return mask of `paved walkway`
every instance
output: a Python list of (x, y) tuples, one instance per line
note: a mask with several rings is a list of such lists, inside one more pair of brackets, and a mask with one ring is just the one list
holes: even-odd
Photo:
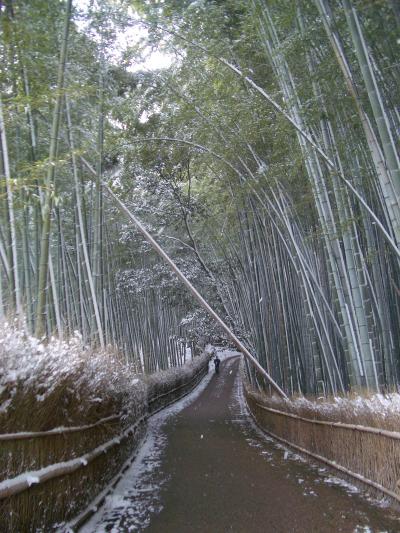
[(149, 437), (133, 467), (106, 503), (102, 511), (84, 529), (85, 533), (144, 531), (148, 533), (222, 533), (226, 532), (247, 533), (325, 533), (350, 532), (355, 533), (400, 532), (400, 521), (386, 509), (366, 500), (353, 486), (347, 485), (331, 472), (302, 460), (296, 455), (265, 437), (250, 420), (243, 402), (238, 371), (238, 358), (223, 361), (220, 374), (213, 377), (203, 392), (195, 399), (154, 417), (149, 430)]

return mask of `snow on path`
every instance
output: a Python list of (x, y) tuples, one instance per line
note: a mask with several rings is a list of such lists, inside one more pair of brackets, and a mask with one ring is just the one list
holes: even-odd
[[(166, 434), (167, 429), (166, 422), (171, 423), (171, 418), (195, 400), (207, 387), (214, 374), (211, 370), (196, 390), (185, 398), (149, 419), (148, 433), (133, 464), (113, 491), (107, 498), (104, 505), (80, 531), (84, 533), (120, 533), (144, 530), (156, 520), (164, 505), (161, 499), (162, 489), (170, 479), (167, 469), (163, 463), (165, 451), (168, 444)], [(239, 371), (235, 377), (233, 398), (228, 403), (230, 414), (227, 421), (239, 426), (247, 445), (263, 458), (273, 470), (292, 480), (288, 486), (292, 488), (293, 482), (298, 486), (305, 501), (313, 500), (323, 502), (329, 512), (337, 511), (336, 504), (331, 506), (325, 487), (339, 484), (351, 497), (357, 497), (358, 489), (338, 478), (331, 472), (302, 457), (264, 434), (255, 424), (249, 414), (244, 398)], [(343, 511), (357, 513), (357, 526), (350, 529), (354, 533), (387, 533), (400, 530), (396, 528), (386, 527), (380, 521), (381, 527), (371, 526), (369, 516), (370, 512), (376, 512), (358, 500), (354, 504), (350, 501), (344, 506)], [(231, 360), (225, 366), (225, 370), (220, 376), (223, 380), (232, 374), (231, 366), (235, 360)], [(218, 354), (221, 359), (226, 359), (238, 354), (229, 350), (218, 350)], [(214, 394), (219, 394), (217, 389)]]
[[(162, 485), (169, 480), (164, 475), (160, 476), (161, 458), (166, 445), (166, 438), (162, 428), (173, 415), (178, 413), (194, 401), (207, 387), (213, 375), (210, 364), (210, 371), (195, 390), (184, 398), (153, 416), (149, 419), (147, 432), (136, 458), (123, 477), (106, 499), (104, 504), (80, 530), (80, 533), (120, 533), (144, 528), (150, 523), (151, 515), (155, 513), (159, 513), (162, 508), (159, 495)], [(232, 350), (216, 348), (220, 359), (224, 359), (240, 354)], [(129, 530), (124, 526), (123, 521), (125, 516), (129, 517)], [(157, 476), (157, 481), (153, 480)]]
[[(307, 457), (300, 455), (263, 432), (255, 422), (249, 411), (244, 395), (243, 385), (239, 371), (235, 379), (233, 400), (228, 407), (234, 416), (231, 420), (240, 426), (245, 439), (250, 447), (257, 448), (260, 454), (274, 467), (282, 468), (282, 463), (288, 460), (306, 464), (308, 468), (307, 480), (300, 477), (298, 473), (294, 471), (286, 475), (295, 477), (300, 485), (304, 484), (303, 496), (308, 497), (319, 497), (316, 491), (319, 484), (323, 483), (328, 485), (341, 487), (349, 495), (359, 495), (373, 507), (387, 509), (389, 505), (385, 498), (379, 499), (369, 495), (353, 484), (335, 475), (335, 471), (320, 466)], [(388, 529), (372, 529), (366, 524), (361, 524), (354, 529), (353, 533), (388, 533)], [(283, 456), (278, 455), (275, 450), (283, 450)], [(368, 520), (367, 516), (360, 515), (360, 520)]]

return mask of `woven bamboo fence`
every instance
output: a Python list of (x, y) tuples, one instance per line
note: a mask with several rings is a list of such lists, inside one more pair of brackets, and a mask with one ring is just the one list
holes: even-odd
[(183, 397), (192, 391), (208, 372), (208, 361), (206, 361), (195, 374), (188, 379), (183, 379), (179, 377), (174, 383), (172, 387), (166, 390), (163, 382), (159, 382), (153, 385), (148, 399), (149, 411), (150, 414), (154, 414)]
[(134, 416), (124, 413), (111, 415), (91, 424), (75, 427), (57, 428), (47, 431), (0, 434), (0, 533), (50, 531), (80, 514), (85, 518), (90, 514), (82, 511), (113, 481), (128, 462), (132, 460), (144, 435), (148, 416), (171, 404), (190, 392), (201, 381), (208, 369), (208, 362), (204, 357), (199, 365), (181, 375), (178, 370), (165, 386), (162, 374), (152, 378), (152, 387), (147, 390), (142, 405), (138, 406)]
[(261, 429), (274, 438), (307, 455), (337, 470), (365, 488), (375, 496), (388, 498), (397, 508), (400, 503), (400, 432), (328, 420), (311, 419), (281, 410), (275, 409), (263, 404), (259, 397), (245, 388), (245, 393), (247, 404), (254, 419)]

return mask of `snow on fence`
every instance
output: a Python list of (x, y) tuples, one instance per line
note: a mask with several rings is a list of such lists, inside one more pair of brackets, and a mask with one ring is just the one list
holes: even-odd
[(260, 399), (260, 396), (245, 388), (247, 404), (255, 421), (267, 434), (289, 446), (322, 462), (359, 482), (370, 489), (374, 495), (381, 497), (385, 496), (398, 506), (400, 502), (400, 432), (385, 429), (335, 421), (304, 417), (286, 410), (272, 408)]
[(112, 478), (140, 443), (145, 427), (140, 418), (133, 424), (126, 427), (126, 420), (121, 418), (92, 428), (74, 432), (57, 434), (53, 433), (29, 439), (8, 440), (1, 443), (0, 461), (1, 469), (9, 477), (0, 481), (0, 520), (2, 532), (48, 530), (57, 524), (79, 513)]
[(0, 480), (0, 520), (2, 532), (47, 530), (76, 516), (107, 486), (135, 452), (141, 441), (148, 416), (180, 398), (192, 390), (208, 370), (208, 354), (197, 358), (180, 368), (158, 373), (145, 379), (145, 384), (140, 380), (133, 380), (133, 389), (134, 401), (124, 405), (131, 405), (132, 413), (123, 408), (120, 414), (109, 415), (89, 424), (78, 426), (58, 427), (45, 431), (24, 431), (0, 435), (0, 471), (7, 479)]
[(106, 453), (115, 446), (121, 444), (122, 441), (131, 435), (135, 435), (141, 424), (145, 423), (146, 417), (141, 417), (137, 422), (122, 433), (80, 457), (67, 461), (49, 465), (39, 470), (26, 472), (14, 478), (5, 480), (0, 483), (0, 499), (4, 499), (20, 493), (29, 488), (33, 485), (43, 483), (51, 479), (63, 476), (71, 473), (81, 468), (86, 466), (93, 461), (100, 455)]
[(47, 431), (25, 432), (10, 433), (0, 434), (0, 441), (32, 439), (32, 438), (43, 437), (53, 435), (57, 435), (69, 433), (82, 431), (96, 427), (100, 425), (119, 420), (124, 416), (121, 412), (120, 414), (116, 415), (112, 415), (101, 419), (92, 424), (88, 424), (80, 426), (69, 426), (65, 427), (61, 426)]

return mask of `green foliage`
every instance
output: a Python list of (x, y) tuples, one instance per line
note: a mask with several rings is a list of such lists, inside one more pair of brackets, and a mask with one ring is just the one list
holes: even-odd
[[(104, 194), (99, 180), (109, 179), (116, 193), (141, 218), (198, 288), (241, 336), (263, 364), (288, 391), (319, 392), (372, 383), (356, 379), (355, 352), (360, 353), (365, 365), (374, 363), (380, 388), (398, 382), (399, 362), (393, 348), (398, 337), (399, 307), (390, 279), (398, 286), (399, 265), (379, 230), (343, 181), (346, 177), (390, 233), (394, 231), (357, 107), (362, 105), (375, 130), (369, 99), (341, 3), (330, 2), (332, 30), (340, 41), (360, 99), (357, 105), (347, 86), (315, 2), (282, 0), (111, 1), (95, 2), (87, 13), (74, 12), (68, 52), (65, 95), (68, 100), (72, 131), (68, 129), (64, 105), (57, 151), (52, 240), (52, 252), (56, 282), (48, 292), (48, 334), (54, 329), (59, 308), (67, 330), (81, 329), (88, 343), (97, 340), (90, 280), (91, 272), (107, 340), (123, 347), (128, 358), (167, 345), (168, 322), (177, 330), (183, 316), (193, 316), (189, 335), (203, 321), (190, 298)], [(41, 223), (40, 197), (48, 168), (52, 110), (57, 95), (56, 77), (65, 2), (22, 1), (1, 7), (0, 84), (3, 100), (12, 178), (9, 182), (17, 216), (23, 299), (29, 301), (29, 285), (36, 289), (38, 237)], [(398, 130), (399, 67), (396, 53), (398, 26), (388, 1), (353, 1), (358, 12), (393, 132)], [(163, 50), (176, 60), (170, 69), (147, 69), (142, 60), (151, 50)], [(9, 209), (2, 179), (0, 197), (3, 207), (1, 236), (10, 265)], [(115, 48), (115, 39), (128, 29), (138, 28), (138, 39), (120, 55)], [(82, 204), (83, 230), (76, 210), (78, 197)], [(325, 159), (311, 146), (310, 139), (326, 153)], [(86, 238), (90, 266), (82, 258)], [(150, 326), (159, 333), (156, 341), (148, 331)], [(326, 166), (326, 158), (333, 160), (336, 169)], [(9, 274), (3, 264), (3, 286)], [(162, 317), (155, 326), (154, 312)]]

